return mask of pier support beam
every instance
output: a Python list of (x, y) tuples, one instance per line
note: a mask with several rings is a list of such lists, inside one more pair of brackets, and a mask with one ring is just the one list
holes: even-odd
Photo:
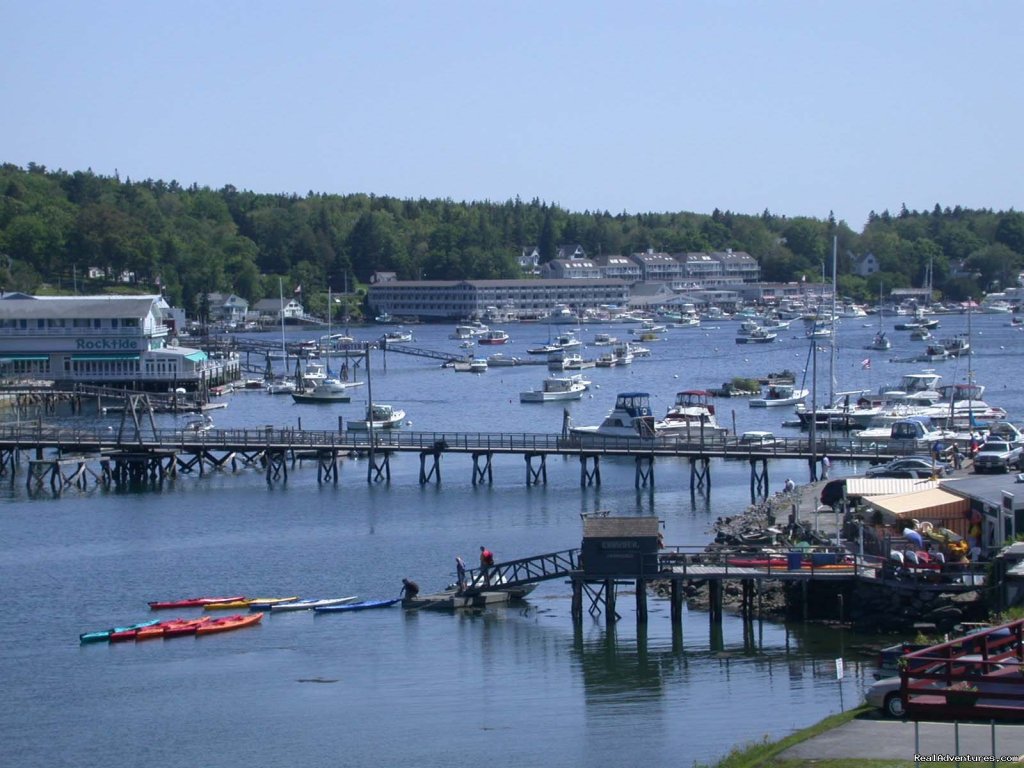
[[(440, 484), (441, 480), (440, 469), (440, 459), (442, 452), (437, 449), (420, 451), (420, 466), (419, 481), (421, 485), (426, 483), (433, 479), (436, 484)], [(431, 467), (427, 470), (427, 460), (429, 456), (431, 459)]]
[(13, 448), (9, 450), (0, 450), (0, 477), (4, 477), (10, 474), (12, 481), (16, 471), (18, 460), (18, 448)]
[[(769, 495), (768, 464), (767, 458), (751, 458), (749, 461), (751, 470), (750, 481), (750, 485), (751, 503), (755, 503), (758, 498), (767, 499)], [(761, 466), (759, 472), (758, 467), (759, 462)]]
[(682, 627), (682, 619), (684, 599), (684, 593), (681, 581), (677, 578), (673, 578), (670, 583), (670, 618), (673, 628)]
[(268, 484), (272, 484), (275, 480), (281, 480), (287, 483), (288, 475), (287, 459), (288, 455), (286, 450), (277, 450), (268, 448), (265, 453), (266, 463), (266, 479)]
[(703, 456), (690, 457), (690, 490), (692, 496), (699, 490), (705, 497), (710, 497), (711, 485), (710, 462), (710, 458)]
[(620, 617), (617, 613), (616, 608), (616, 585), (615, 580), (610, 578), (605, 580), (604, 584), (605, 604), (605, 622), (607, 627), (612, 627)]
[(328, 450), (322, 450), (317, 452), (317, 473), (318, 485), (327, 482), (332, 482), (337, 485), (339, 478), (339, 471), (337, 451), (333, 449)]
[(635, 473), (635, 488), (647, 487), (649, 481), (652, 490), (654, 486), (654, 455), (637, 455), (635, 459), (636, 472)]
[[(546, 454), (536, 453), (526, 453), (524, 456), (526, 467), (526, 486), (543, 484), (547, 484), (546, 459)], [(535, 469), (532, 462), (534, 458), (539, 459), (539, 466)]]
[(723, 617), (723, 585), (721, 580), (717, 579), (708, 580), (709, 596), (709, 619), (712, 624), (720, 625)]
[[(368, 456), (367, 475), (367, 479), (368, 483), (377, 482), (385, 482), (390, 483), (391, 478), (390, 467), (390, 461), (391, 451), (382, 451), (376, 450), (370, 452)], [(438, 482), (439, 480), (439, 471), (438, 473)]]
[(573, 577), (571, 585), (572, 589), (571, 606), (571, 614), (573, 622), (578, 625), (582, 622), (583, 608), (583, 580), (577, 577)]
[[(474, 486), (481, 483), (493, 484), (493, 473), (492, 466), (493, 452), (488, 451), (486, 452), (472, 452), (473, 464), (473, 470), (472, 483)], [(481, 466), (481, 460), (484, 462)]]
[[(581, 476), (580, 483), (581, 487), (585, 487), (593, 485), (601, 486), (600, 467), (600, 456), (597, 454), (581, 454), (579, 458), (581, 470)], [(593, 469), (588, 472), (588, 463), (591, 459), (593, 463)]]
[(636, 605), (637, 621), (638, 625), (645, 625), (648, 619), (647, 600), (647, 581), (639, 577), (636, 581)]

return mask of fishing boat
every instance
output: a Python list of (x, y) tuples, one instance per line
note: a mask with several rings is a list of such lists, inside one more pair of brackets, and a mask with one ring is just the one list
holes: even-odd
[(778, 334), (759, 327), (746, 334), (740, 334), (736, 336), (735, 340), (737, 344), (760, 344), (773, 342), (777, 337)]
[(677, 393), (674, 404), (669, 408), (664, 418), (665, 432), (681, 438), (711, 439), (723, 437), (728, 433), (728, 429), (718, 424), (715, 412), (715, 406), (710, 403), (711, 393), (704, 390), (685, 390)]
[(239, 614), (211, 620), (200, 625), (196, 629), (196, 635), (199, 636), (235, 630), (254, 625), (259, 623), (263, 617), (263, 612), (255, 612), (257, 613)]
[(561, 351), (579, 351), (582, 347), (582, 343), (572, 332), (568, 333), (559, 334), (551, 343), (537, 347), (530, 348), (526, 351), (530, 354), (541, 355), (549, 355)]
[(388, 404), (375, 403), (368, 405), (365, 419), (349, 420), (346, 428), (350, 431), (368, 431), (371, 427), (375, 430), (399, 428), (403, 423), (407, 414), (402, 410)]
[(306, 599), (271, 605), (269, 609), (273, 612), (284, 612), (291, 611), (310, 610), (319, 607), (345, 604), (358, 601), (358, 596), (348, 596), (348, 597), (321, 599)]
[(753, 398), (748, 401), (750, 407), (769, 407), (793, 405), (804, 401), (810, 392), (806, 389), (797, 389), (793, 384), (772, 384), (764, 388), (761, 397)]
[(400, 602), (402, 598), (393, 598), (389, 599), (368, 600), (345, 604), (329, 606), (320, 606), (313, 609), (317, 613), (327, 613), (350, 612), (390, 607)]
[(363, 385), (363, 382), (348, 382), (333, 378), (328, 378), (319, 383), (311, 389), (292, 392), (292, 398), (297, 403), (326, 403), (351, 402), (350, 390)]
[(593, 345), (596, 346), (611, 346), (619, 341), (617, 338), (608, 333), (597, 333), (594, 338)]
[(217, 603), (241, 600), (245, 599), (244, 595), (237, 596), (215, 597), (198, 597), (164, 601), (151, 601), (147, 604), (151, 610), (171, 609), (176, 608), (201, 607), (211, 603)]
[(487, 358), (488, 367), (501, 367), (503, 366), (510, 367), (521, 363), (520, 358), (513, 356), (506, 355), (503, 353), (500, 352), (489, 355)]
[(496, 330), (488, 330), (477, 338), (478, 343), (484, 345), (498, 345), (507, 343), (510, 337), (508, 333), (502, 330), (494, 329)]
[(541, 388), (530, 391), (520, 393), (520, 403), (529, 403), (574, 400), (581, 399), (587, 387), (580, 375), (573, 375), (569, 376), (551, 376), (544, 379)]
[(571, 427), (566, 431), (571, 443), (582, 445), (600, 445), (620, 439), (631, 438), (652, 439), (670, 437), (677, 438), (667, 421), (655, 419), (651, 410), (649, 392), (624, 392), (618, 394), (613, 409), (599, 425)]
[(408, 343), (413, 341), (413, 335), (411, 332), (400, 330), (396, 330), (394, 331), (390, 331), (384, 334), (383, 341), (388, 344), (397, 343)]
[(890, 350), (892, 346), (891, 341), (886, 335), (884, 331), (879, 331), (874, 337), (871, 343), (865, 347), (867, 350), (884, 351)]
[(150, 620), (143, 622), (101, 630), (88, 632), (80, 634), (80, 643), (85, 644), (100, 642), (108, 642), (112, 635), (129, 631), (137, 630), (158, 624), (160, 620)]
[(469, 361), (468, 371), (475, 373), (483, 373), (487, 371), (488, 363), (486, 358), (474, 358)]
[(470, 340), (475, 339), (487, 333), (489, 330), (488, 326), (478, 323), (466, 324), (457, 325), (449, 338), (457, 340)]

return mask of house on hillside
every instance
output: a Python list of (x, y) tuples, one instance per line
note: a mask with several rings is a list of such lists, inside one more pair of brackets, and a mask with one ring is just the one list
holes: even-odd
[(878, 259), (870, 252), (860, 257), (854, 257), (852, 268), (854, 273), (862, 277), (877, 273), (880, 269)]
[(760, 267), (757, 261), (749, 254), (742, 251), (737, 252), (730, 249), (723, 252), (713, 252), (710, 257), (720, 262), (722, 269), (722, 275), (724, 279), (736, 282), (753, 282), (760, 279)]
[(297, 319), (304, 315), (304, 306), (294, 298), (283, 299), (275, 297), (260, 300), (252, 307), (260, 323), (280, 323), (283, 317), (285, 321)]
[(210, 321), (239, 325), (244, 324), (249, 308), (249, 304), (247, 300), (234, 294), (225, 294), (218, 292), (211, 292), (206, 295)]
[(532, 274), (537, 274), (540, 255), (539, 249), (535, 246), (522, 247), (521, 253), (518, 259), (519, 268), (525, 273)]

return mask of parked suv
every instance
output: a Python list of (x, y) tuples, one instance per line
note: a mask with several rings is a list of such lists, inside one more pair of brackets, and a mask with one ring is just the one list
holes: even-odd
[(1012, 466), (1020, 470), (1022, 447), (1004, 440), (988, 440), (983, 444), (974, 458), (974, 469), (975, 473), (990, 472), (1007, 472)]

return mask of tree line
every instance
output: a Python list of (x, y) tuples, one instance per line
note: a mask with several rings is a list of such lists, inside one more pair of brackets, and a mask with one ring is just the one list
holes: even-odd
[[(0, 165), (0, 287), (8, 291), (71, 293), (101, 290), (162, 291), (171, 303), (195, 311), (208, 291), (232, 292), (253, 301), (278, 295), (279, 281), (310, 296), (356, 289), (378, 271), (395, 272), (401, 280), (501, 279), (523, 277), (517, 262), (523, 247), (538, 247), (542, 263), (555, 257), (559, 244), (579, 243), (589, 255), (658, 252), (746, 251), (759, 261), (765, 281), (830, 280), (833, 237), (838, 242), (838, 282), (840, 294), (859, 300), (876, 301), (880, 290), (924, 285), (929, 271), (937, 298), (959, 300), (1015, 284), (1024, 266), (1024, 213), (935, 206), (931, 211), (872, 212), (861, 233), (834, 218), (789, 217), (767, 211), (755, 216), (716, 210), (709, 214), (685, 212), (642, 213), (574, 212), (538, 199), (464, 202), (447, 199), (404, 199), (368, 194), (271, 194), (240, 190), (230, 185), (219, 189), (148, 179), (141, 182), (82, 171), (53, 170), (31, 163), (25, 168), (10, 164)], [(870, 252), (877, 258), (881, 271), (866, 278), (854, 274), (856, 260)]]

